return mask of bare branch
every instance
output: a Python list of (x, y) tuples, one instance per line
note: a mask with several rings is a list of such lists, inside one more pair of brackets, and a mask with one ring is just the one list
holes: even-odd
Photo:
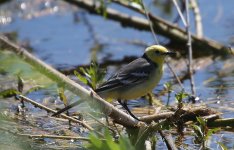
[(149, 13), (146, 7), (145, 6), (143, 0), (142, 2), (143, 8), (145, 13), (145, 17), (146, 16), (149, 23), (149, 26), (153, 36), (156, 43), (157, 44), (159, 44), (158, 38), (157, 37), (156, 32), (152, 23), (149, 16)]
[(68, 136), (54, 135), (49, 135), (45, 134), (39, 135), (23, 134), (19, 133), (17, 134), (21, 136), (26, 136), (30, 138), (47, 138), (56, 139), (71, 140), (79, 140), (86, 141), (90, 141), (90, 139), (88, 138), (82, 137), (72, 136)]
[(200, 10), (198, 4), (196, 0), (190, 0), (191, 8), (192, 9), (194, 14), (195, 20), (196, 33), (197, 37), (202, 38), (203, 36), (203, 29), (202, 22), (202, 18), (200, 14)]
[(193, 74), (192, 62), (193, 56), (192, 51), (193, 53), (192, 48), (191, 34), (190, 31), (190, 24), (189, 9), (189, 1), (187, 0), (185, 0), (186, 10), (186, 18), (187, 24), (186, 28), (187, 34), (187, 39), (188, 55), (188, 61), (189, 59), (188, 66), (188, 70), (190, 78), (191, 91), (194, 96), (196, 95), (195, 86)]
[(169, 150), (177, 150), (177, 148), (173, 139), (171, 133), (160, 130), (159, 131), (159, 132), (161, 136), (164, 140), (168, 149)]
[(187, 26), (187, 22), (186, 22), (182, 12), (179, 6), (178, 5), (177, 1), (176, 0), (172, 0), (174, 4), (181, 19), (185, 27)]

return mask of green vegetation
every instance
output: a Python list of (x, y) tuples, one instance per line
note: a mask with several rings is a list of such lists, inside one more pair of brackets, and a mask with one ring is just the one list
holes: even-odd
[[(201, 148), (204, 149), (208, 149), (207, 145), (207, 141), (211, 136), (214, 132), (215, 133), (220, 130), (220, 128), (216, 128), (210, 129), (207, 127), (207, 120), (204, 119), (200, 117), (197, 117), (198, 125), (192, 125), (194, 132), (195, 139), (194, 142), (198, 144), (201, 144)], [(221, 143), (220, 145), (222, 145)]]
[(102, 83), (106, 74), (106, 73), (103, 69), (99, 68), (98, 64), (95, 62), (91, 62), (91, 63), (90, 67), (85, 68), (83, 67), (78, 68), (78, 73), (75, 69), (74, 73), (81, 82), (95, 90), (98, 86), (98, 85)]
[(99, 137), (93, 133), (92, 133), (89, 135), (90, 141), (86, 148), (90, 150), (133, 150), (135, 149), (131, 143), (128, 137), (122, 136), (117, 140), (115, 141), (111, 135), (110, 134), (108, 130), (106, 128), (105, 132), (105, 136), (104, 134), (105, 139), (103, 139)]

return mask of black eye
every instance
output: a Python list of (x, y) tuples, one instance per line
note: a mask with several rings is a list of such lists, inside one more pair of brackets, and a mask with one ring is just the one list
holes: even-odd
[(155, 54), (159, 54), (161, 53), (157, 50), (156, 49)]

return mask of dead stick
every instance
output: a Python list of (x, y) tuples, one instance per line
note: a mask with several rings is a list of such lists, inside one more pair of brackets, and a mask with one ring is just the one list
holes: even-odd
[[(213, 117), (216, 118), (216, 117), (219, 118), (220, 113), (212, 109), (204, 107), (200, 107), (188, 108), (184, 107), (186, 108), (183, 108), (184, 113), (183, 118), (187, 121), (196, 119), (196, 116), (207, 116), (207, 119), (213, 119)], [(146, 122), (150, 122), (154, 121), (156, 122), (160, 120), (166, 119), (172, 117), (174, 114), (174, 112), (165, 112), (157, 114), (156, 114), (144, 116), (139, 118), (141, 121)], [(172, 111), (176, 111), (174, 108)], [(211, 116), (211, 115), (215, 115), (216, 116)]]
[(177, 148), (173, 140), (172, 136), (168, 131), (167, 133), (161, 130), (159, 130), (159, 132), (162, 138), (165, 142), (168, 149), (169, 150), (177, 150)]
[(16, 134), (20, 136), (26, 136), (32, 138), (52, 138), (59, 139), (72, 140), (70, 139), (77, 140), (81, 140), (88, 141), (91, 139), (83, 137), (67, 136), (51, 135), (44, 134), (40, 135), (24, 134), (16, 132), (13, 131), (3, 127), (0, 127), (0, 130), (2, 130), (10, 133), (15, 135)]
[(163, 113), (151, 115), (144, 116), (139, 118), (141, 121), (148, 122), (155, 121), (156, 122), (162, 119), (165, 119), (170, 117), (175, 113), (173, 112), (167, 112)]
[(196, 32), (197, 37), (201, 38), (203, 37), (203, 33), (202, 18), (200, 12), (200, 10), (198, 4), (196, 0), (190, 0), (190, 4), (191, 8), (193, 11), (194, 16), (195, 20), (194, 18), (195, 22)]
[(188, 70), (190, 78), (190, 82), (192, 94), (195, 96), (196, 96), (195, 85), (193, 75), (192, 63), (193, 56), (192, 51), (193, 53), (192, 48), (191, 34), (190, 29), (190, 24), (189, 9), (189, 4), (188, 0), (185, 0), (186, 10), (186, 18), (187, 24), (186, 29), (187, 35), (187, 39), (188, 55), (188, 61), (189, 59), (188, 66)]
[(223, 119), (217, 119), (212, 121), (208, 121), (207, 125), (209, 126), (207, 127), (230, 127), (234, 128), (234, 118), (227, 118)]
[(43, 135), (38, 135), (24, 134), (18, 133), (18, 135), (22, 136), (26, 136), (32, 138), (49, 138), (56, 139), (71, 140), (77, 140), (90, 141), (90, 139), (88, 138), (82, 137), (68, 136), (53, 135), (41, 134)]
[[(22, 95), (19, 95), (19, 96), (22, 100), (30, 103), (37, 107), (47, 111), (48, 112), (52, 113), (56, 113), (57, 111), (47, 107), (28, 98)], [(64, 114), (59, 115), (63, 118), (67, 119), (73, 122), (81, 124), (83, 126), (91, 131), (94, 131), (94, 129), (83, 121), (80, 121), (72, 117), (68, 116)]]

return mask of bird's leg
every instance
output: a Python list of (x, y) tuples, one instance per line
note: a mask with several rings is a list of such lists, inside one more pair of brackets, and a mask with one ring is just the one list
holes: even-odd
[(152, 97), (151, 93), (147, 93), (148, 98), (149, 96), (148, 102), (149, 100), (149, 105), (152, 106), (153, 106), (153, 95)]
[(127, 105), (127, 101), (121, 102), (123, 101), (119, 100), (118, 101), (122, 106), (125, 110), (127, 110), (128, 113), (135, 119), (139, 121), (141, 121), (133, 114), (132, 113), (129, 109)]

